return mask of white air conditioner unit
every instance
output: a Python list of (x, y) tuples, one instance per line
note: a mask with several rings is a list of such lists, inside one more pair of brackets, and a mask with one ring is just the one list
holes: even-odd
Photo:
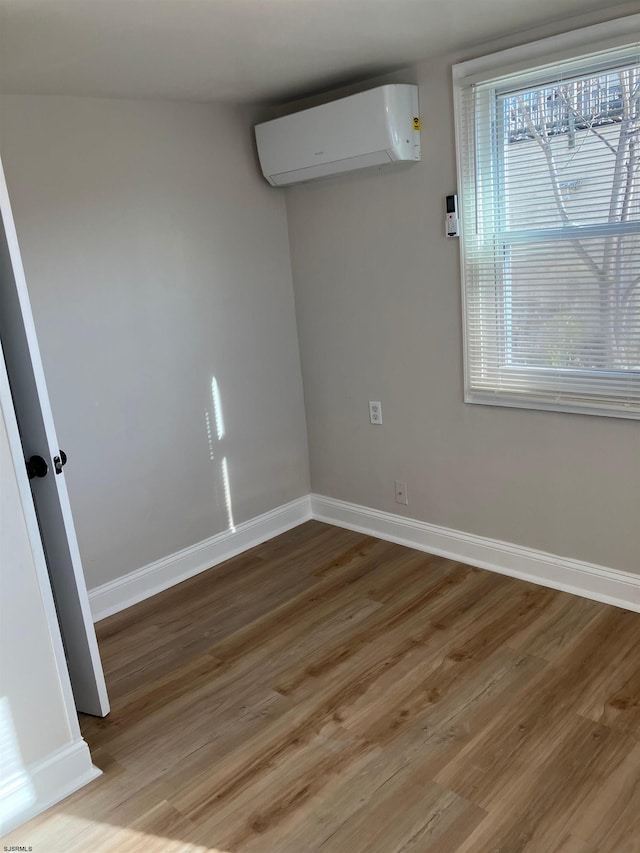
[(421, 159), (420, 128), (417, 86), (406, 84), (387, 85), (257, 125), (255, 129), (258, 153), (263, 174), (272, 186), (282, 186), (399, 161), (416, 161)]

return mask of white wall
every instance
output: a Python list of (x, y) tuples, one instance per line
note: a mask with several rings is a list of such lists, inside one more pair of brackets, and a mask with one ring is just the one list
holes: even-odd
[[(456, 190), (451, 74), (451, 63), (462, 57), (447, 56), (427, 62), (407, 73), (407, 80), (417, 73), (422, 119), (422, 162), (405, 168), (351, 176), (287, 190), (287, 206), (309, 437), (312, 491), (321, 494), (468, 532), (640, 574), (640, 524), (640, 427), (635, 421), (464, 404), (458, 243), (444, 236), (444, 197)], [(368, 400), (382, 401), (383, 426), (371, 426), (368, 421)], [(409, 507), (394, 503), (395, 479), (408, 482)]]
[[(1, 102), (1, 147), (59, 439), (69, 458), (66, 474), (88, 587), (95, 587), (229, 528), (229, 504), (236, 524), (309, 492), (305, 422), (283, 195), (266, 186), (255, 165), (248, 116), (238, 108), (194, 104), (6, 95)], [(217, 379), (225, 435), (219, 440), (211, 379)], [(226, 496), (223, 460), (227, 460), (229, 488)]]

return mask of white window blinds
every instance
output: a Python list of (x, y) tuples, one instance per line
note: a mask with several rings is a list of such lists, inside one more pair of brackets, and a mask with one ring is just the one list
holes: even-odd
[(456, 116), (460, 206), (461, 210), (466, 397), (467, 401), (640, 418), (640, 49), (634, 45), (489, 79), (456, 81)]

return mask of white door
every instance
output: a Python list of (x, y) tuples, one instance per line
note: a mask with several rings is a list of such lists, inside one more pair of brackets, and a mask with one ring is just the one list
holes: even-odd
[(77, 711), (104, 717), (110, 710), (107, 695), (62, 465), (64, 459), (58, 443), (45, 381), (6, 183), (0, 160), (0, 208), (2, 223), (0, 231), (0, 333), (25, 459), (31, 461), (31, 485)]

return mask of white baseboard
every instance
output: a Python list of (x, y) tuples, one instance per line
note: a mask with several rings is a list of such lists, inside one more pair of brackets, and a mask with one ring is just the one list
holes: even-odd
[(89, 591), (89, 599), (94, 622), (120, 611), (239, 554), (311, 519), (310, 497), (307, 495), (238, 525), (232, 530), (225, 531), (110, 582)]
[(435, 525), (323, 496), (311, 494), (312, 518), (420, 550), (454, 559), (475, 566), (634, 611), (640, 612), (640, 576), (520, 546)]
[(53, 752), (43, 759), (29, 765), (12, 779), (0, 786), (0, 813), (2, 817), (0, 833), (6, 834), (65, 798), (102, 774), (100, 770), (93, 765), (87, 743), (81, 738)]
[(459, 531), (319, 495), (313, 494), (295, 500), (192, 546), (90, 591), (89, 597), (93, 619), (97, 621), (124, 609), (272, 538), (312, 518), (318, 520), (479, 567), (627, 609), (640, 612), (640, 576), (634, 574), (564, 557), (498, 540)]

